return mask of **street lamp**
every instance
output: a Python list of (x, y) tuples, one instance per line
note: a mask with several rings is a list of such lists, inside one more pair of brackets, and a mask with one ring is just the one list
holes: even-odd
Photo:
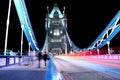
[(110, 54), (110, 42), (107, 42), (108, 48), (108, 54)]
[(29, 44), (28, 52), (30, 55), (30, 49), (31, 43), (29, 41), (28, 46)]
[(7, 24), (6, 28), (6, 32), (5, 43), (4, 51), (4, 55), (6, 55), (6, 50), (7, 46), (8, 34), (9, 24), (10, 20), (9, 22), (10, 15), (11, 3), (12, 0), (9, 0), (9, 5), (8, 12), (7, 21), (6, 25)]
[(21, 29), (22, 27), (21, 34), (21, 50), (19, 58), (20, 58), (20, 65), (22, 61), (22, 57), (23, 45), (23, 34), (24, 24), (21, 24)]
[(64, 35), (63, 39), (64, 37), (64, 41), (65, 49), (65, 53), (67, 56), (67, 44), (66, 39), (66, 35)]
[(22, 24), (21, 27), (22, 28), (21, 35), (21, 51), (20, 55), (22, 58), (22, 54), (23, 46), (23, 34), (24, 24)]

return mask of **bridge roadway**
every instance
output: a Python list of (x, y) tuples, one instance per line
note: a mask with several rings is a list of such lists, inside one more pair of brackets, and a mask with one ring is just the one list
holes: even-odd
[[(98, 60), (93, 59), (89, 60), (90, 59), (84, 59), (77, 56), (76, 57), (60, 56), (56, 56), (53, 58), (54, 64), (55, 64), (57, 68), (61, 73), (65, 79), (66, 80), (120, 80), (120, 61), (118, 61), (116, 60), (115, 62), (111, 60)], [(44, 62), (42, 59), (41, 64), (41, 68), (38, 68), (38, 61), (34, 61), (33, 65), (32, 63), (28, 65), (27, 66), (27, 62), (23, 64), (19, 65), (20, 64), (5, 67), (1, 68), (0, 69), (0, 80), (46, 80), (45, 78), (47, 66), (45, 69)]]
[(58, 56), (54, 57), (54, 62), (58, 70), (62, 73), (66, 80), (120, 80), (120, 61), (104, 60), (98, 60), (96, 59), (97, 60), (92, 59), (94, 60), (90, 59), (92, 60), (85, 59), (78, 57), (73, 57), (61, 56)]
[(19, 64), (15, 65), (8, 66), (6, 67), (0, 68), (0, 80), (45, 80), (46, 70), (47, 67), (44, 66), (44, 62), (45, 61), (41, 60), (41, 68), (38, 67), (38, 60), (34, 61), (33, 63), (34, 64), (26, 62), (20, 65)]

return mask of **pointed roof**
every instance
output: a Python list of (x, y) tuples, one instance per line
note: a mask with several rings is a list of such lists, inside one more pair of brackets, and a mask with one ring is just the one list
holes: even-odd
[(49, 15), (50, 18), (53, 18), (55, 12), (58, 12), (59, 16), (60, 19), (61, 17), (62, 19), (63, 15), (58, 7), (58, 5), (59, 4), (55, 3), (53, 8), (50, 14)]
[(58, 5), (59, 4), (55, 3), (54, 6), (58, 7)]

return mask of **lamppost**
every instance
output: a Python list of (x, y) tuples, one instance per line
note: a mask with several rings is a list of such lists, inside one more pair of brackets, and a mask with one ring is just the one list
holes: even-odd
[[(110, 41), (107, 42), (108, 48), (108, 54), (110, 54)], [(107, 33), (107, 39), (108, 37), (108, 31)]]
[(6, 54), (6, 50), (7, 46), (8, 34), (9, 24), (10, 20), (9, 22), (10, 15), (11, 3), (12, 0), (9, 0), (9, 5), (8, 12), (7, 21), (6, 25), (7, 24), (6, 28), (6, 32), (5, 41), (4, 54), (5, 56)]
[(23, 45), (23, 34), (24, 24), (21, 24), (21, 29), (22, 27), (21, 34), (21, 49), (19, 59), (20, 57), (20, 66), (22, 61), (22, 57)]
[[(98, 56), (100, 54), (99, 49), (97, 49)], [(97, 40), (97, 47), (99, 45)]]
[(22, 28), (21, 35), (21, 48), (20, 57), (22, 57), (22, 53), (23, 47), (23, 34), (24, 24), (22, 24), (21, 27)]
[(28, 53), (30, 56), (30, 49), (31, 43), (29, 41), (28, 46), (29, 44)]
[(108, 54), (110, 54), (110, 42), (107, 42), (108, 48)]
[(67, 46), (66, 39), (66, 35), (64, 35), (63, 39), (64, 37), (64, 41), (65, 49), (65, 53), (67, 56)]

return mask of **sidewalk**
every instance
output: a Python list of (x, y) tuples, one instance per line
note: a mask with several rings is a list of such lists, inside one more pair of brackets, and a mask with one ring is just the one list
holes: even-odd
[(31, 64), (26, 64), (22, 63), (21, 65), (18, 64), (5, 67), (1, 68), (0, 69), (0, 80), (46, 80), (46, 71), (47, 67), (44, 66), (44, 62), (45, 61), (41, 60), (41, 68), (38, 68), (38, 60), (37, 60), (32, 63), (34, 64), (29, 63)]
[(39, 61), (37, 60), (36, 60), (34, 61), (32, 62), (34, 63), (30, 62), (24, 62), (21, 64), (12, 65), (1, 68), (0, 70), (5, 69), (26, 69), (30, 70), (35, 69), (40, 69), (46, 70), (47, 66), (46, 68), (43, 60), (40, 61), (40, 66), (42, 66), (40, 68), (38, 67), (39, 65)]

